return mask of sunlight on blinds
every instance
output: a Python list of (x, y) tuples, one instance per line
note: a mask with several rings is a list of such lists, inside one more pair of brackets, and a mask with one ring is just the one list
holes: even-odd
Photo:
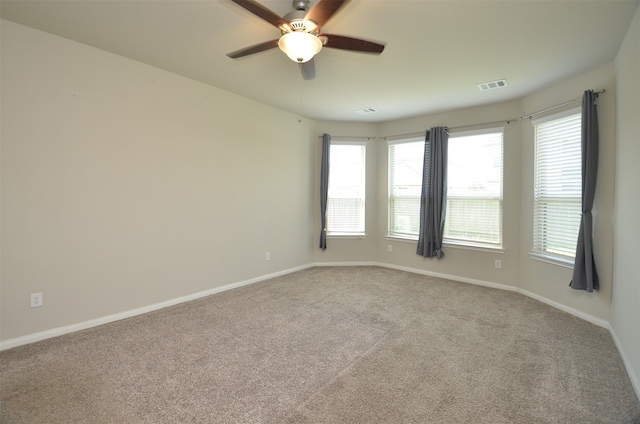
[(388, 151), (388, 206), (389, 210), (388, 219), (388, 235), (409, 238), (414, 238), (418, 236), (420, 219), (420, 204), (424, 147), (424, 140), (399, 140), (395, 142), (389, 142)]
[(533, 252), (569, 258), (574, 258), (581, 215), (581, 189), (582, 185), (581, 170), (581, 116), (580, 112), (552, 120), (538, 121), (535, 125), (536, 148), (535, 153)]

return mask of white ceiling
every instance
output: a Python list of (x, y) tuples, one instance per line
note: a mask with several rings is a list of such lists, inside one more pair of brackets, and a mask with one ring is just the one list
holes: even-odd
[[(234, 61), (226, 53), (280, 36), (277, 28), (256, 17), (229, 0), (109, 0), (44, 0), (2, 0), (0, 7), (3, 18), (80, 42), (201, 81), (220, 88), (317, 120), (378, 122), (518, 98), (613, 60), (638, 5), (638, 1), (596, 0), (551, 1), (503, 0), (499, 1), (353, 0), (325, 25), (323, 32), (362, 38), (387, 44), (380, 57), (325, 48), (316, 57), (316, 80), (301, 80), (297, 65), (276, 48)], [(291, 0), (261, 0), (263, 4), (281, 16), (292, 10)], [(481, 92), (476, 84), (507, 78), (508, 88)], [(379, 112), (363, 115), (355, 111), (364, 108), (375, 108)]]

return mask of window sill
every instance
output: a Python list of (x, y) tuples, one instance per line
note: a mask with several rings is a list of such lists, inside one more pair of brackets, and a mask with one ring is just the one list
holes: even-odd
[(401, 242), (406, 242), (411, 243), (419, 241), (417, 236), (403, 236), (397, 235), (387, 234), (386, 239)]
[(476, 251), (492, 253), (504, 254), (505, 250), (500, 246), (495, 246), (483, 244), (477, 243), (479, 244), (454, 242), (445, 240), (442, 245), (447, 248), (451, 248)]
[(573, 269), (574, 265), (574, 260), (570, 259), (567, 259), (556, 256), (535, 252), (528, 252), (531, 259), (540, 261), (567, 268)]
[[(501, 247), (481, 244), (463, 243), (458, 243), (444, 240), (443, 247), (469, 250), (503, 254), (506, 251)], [(403, 237), (398, 235), (394, 235), (388, 234), (385, 239), (400, 242), (414, 243), (418, 241), (418, 236), (409, 236)]]
[(366, 238), (366, 234), (351, 234), (337, 233), (331, 234), (327, 233), (327, 238), (338, 239), (364, 239)]

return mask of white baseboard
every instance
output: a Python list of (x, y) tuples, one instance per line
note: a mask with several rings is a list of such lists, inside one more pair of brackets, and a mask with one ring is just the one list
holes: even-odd
[(380, 265), (376, 262), (360, 261), (362, 262), (329, 262), (313, 263), (312, 266), (317, 267), (328, 267), (351, 266), (378, 266)]
[(377, 266), (409, 272), (424, 275), (446, 279), (461, 282), (509, 291), (517, 291), (517, 288), (512, 286), (470, 278), (440, 273), (419, 269), (383, 263), (376, 263)]
[(5, 350), (14, 347), (58, 336), (139, 315), (221, 292), (251, 284), (305, 269), (315, 266), (321, 267), (332, 266), (377, 266), (446, 279), (503, 290), (518, 292), (546, 304), (597, 325), (611, 330), (608, 322), (541, 296), (513, 286), (464, 277), (433, 272), (425, 270), (378, 262), (335, 262), (313, 263), (250, 279), (222, 286), (185, 296), (127, 311), (79, 323), (40, 332), (0, 342), (0, 350)]
[(35, 333), (24, 336), (6, 340), (0, 342), (0, 350), (4, 350), (19, 346), (63, 335), (124, 319), (154, 311), (160, 309), (197, 299), (243, 286), (252, 284), (280, 276), (312, 267), (312, 264), (305, 265), (250, 279), (217, 287), (196, 293), (138, 308), (102, 317), (66, 326)]
[(599, 326), (610, 329), (608, 321), (593, 316), (536, 294), (513, 286), (471, 278), (434, 272), (426, 270), (385, 263), (379, 262), (326, 262), (324, 263), (314, 263), (313, 266), (377, 266), (409, 272), (417, 274), (425, 275), (492, 288), (517, 292), (575, 316)]
[(376, 265), (388, 268), (396, 269), (404, 271), (446, 279), (498, 289), (517, 292), (575, 316), (599, 326), (609, 329), (609, 322), (564, 305), (528, 291), (513, 286), (481, 280), (453, 275), (437, 273), (429, 271), (383, 263), (379, 263)]
[(4, 350), (19, 346), (112, 322), (142, 314), (232, 289), (288, 274), (315, 266), (321, 267), (334, 266), (377, 266), (441, 278), (508, 291), (515, 291), (578, 317), (594, 324), (611, 330), (608, 322), (533, 293), (512, 286), (470, 278), (433, 272), (426, 270), (378, 262), (363, 262), (336, 262), (314, 263), (305, 265), (218, 287), (189, 295), (126, 311), (67, 326), (52, 329), (0, 342), (0, 350)]
[(600, 318), (595, 317), (591, 315), (577, 310), (557, 302), (551, 300), (539, 295), (530, 292), (526, 290), (521, 289), (517, 289), (518, 292), (565, 312), (587, 321), (604, 328), (609, 329), (609, 322)]
[(628, 375), (636, 394), (640, 401), (640, 382), (638, 379), (637, 375), (633, 373), (628, 358), (625, 356), (624, 351), (616, 334), (610, 324), (607, 326), (616, 346), (617, 350), (620, 355), (624, 365), (627, 371), (627, 375)]

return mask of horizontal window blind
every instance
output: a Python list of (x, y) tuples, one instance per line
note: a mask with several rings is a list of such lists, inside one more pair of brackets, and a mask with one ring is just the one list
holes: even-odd
[(467, 242), (500, 246), (502, 242), (502, 207), (503, 185), (503, 128), (451, 135), (449, 141), (446, 219), (444, 234), (445, 241), (463, 243)]
[(491, 200), (487, 199), (469, 199), (465, 198), (459, 199), (448, 197), (447, 202), (447, 216), (445, 226), (445, 238), (452, 241), (465, 241), (501, 245), (501, 211), (502, 203), (500, 199)]
[(574, 259), (581, 214), (581, 114), (578, 112), (565, 116), (535, 122), (535, 155), (534, 202), (533, 252), (562, 259)]
[(424, 140), (412, 139), (408, 140), (398, 140), (388, 144), (388, 235), (406, 238), (414, 238), (418, 236), (420, 219), (420, 202), (422, 182), (422, 174), (424, 150)]
[(327, 234), (365, 234), (365, 193), (366, 171), (366, 143), (358, 143), (338, 144), (340, 142), (332, 142), (330, 149), (330, 164), (327, 209)]

